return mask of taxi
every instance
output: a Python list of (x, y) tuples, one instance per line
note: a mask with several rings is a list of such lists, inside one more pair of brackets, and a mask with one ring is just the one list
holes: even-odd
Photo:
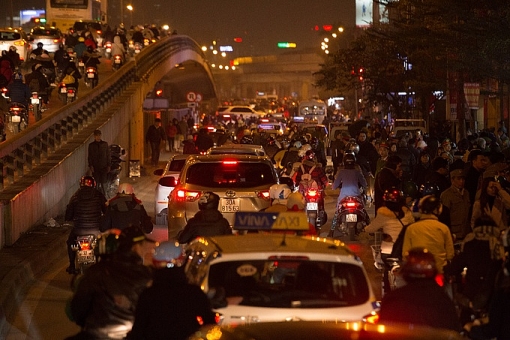
[(379, 305), (374, 295), (366, 272), (360, 259), (342, 241), (313, 236), (301, 236), (297, 234), (309, 232), (308, 218), (304, 212), (265, 213), (261, 212), (238, 212), (235, 216), (234, 229), (240, 234), (236, 235), (197, 238), (186, 247), (187, 261), (185, 269), (189, 282), (200, 286), (209, 296), (215, 312), (220, 313), (220, 325), (237, 325), (264, 322), (305, 321), (362, 322), (376, 322)]

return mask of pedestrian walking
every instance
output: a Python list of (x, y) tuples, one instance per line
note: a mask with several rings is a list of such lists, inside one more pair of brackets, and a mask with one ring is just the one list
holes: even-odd
[(106, 189), (107, 175), (111, 169), (111, 156), (109, 146), (107, 142), (102, 139), (102, 134), (100, 130), (94, 130), (94, 141), (89, 144), (88, 151), (88, 162), (89, 168), (97, 184), (98, 189), (106, 196)]
[(156, 167), (159, 163), (160, 151), (160, 145), (162, 140), (166, 140), (167, 137), (165, 131), (162, 127), (161, 119), (156, 118), (154, 124), (149, 127), (146, 134), (146, 142), (150, 143), (151, 149), (151, 164)]

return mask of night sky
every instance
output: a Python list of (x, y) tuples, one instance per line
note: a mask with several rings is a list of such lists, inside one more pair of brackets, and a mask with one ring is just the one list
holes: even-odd
[[(257, 55), (277, 52), (276, 43), (285, 41), (297, 43), (298, 49), (319, 46), (321, 39), (318, 32), (314, 31), (315, 24), (321, 26), (327, 24), (350, 27), (354, 26), (354, 0), (201, 0), (108, 0), (110, 9), (114, 7), (110, 14), (112, 24), (117, 24), (120, 19), (120, 3), (123, 1), (124, 6), (130, 3), (134, 6), (133, 23), (155, 23), (159, 25), (168, 24), (177, 30), (179, 34), (187, 34), (201, 44), (206, 44), (215, 39), (222, 45), (232, 45), (247, 52)], [(44, 6), (45, 0), (28, 0), (18, 1), (14, 0), (15, 6), (33, 6), (37, 7)], [(124, 10), (124, 24), (130, 23), (129, 11)], [(240, 45), (233, 42), (233, 37), (241, 37), (243, 41)]]

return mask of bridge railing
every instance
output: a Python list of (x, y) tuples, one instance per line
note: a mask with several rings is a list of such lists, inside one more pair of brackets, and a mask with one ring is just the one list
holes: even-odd
[(81, 130), (94, 120), (95, 116), (106, 110), (118, 96), (120, 96), (134, 81), (142, 81), (148, 77), (159, 63), (167, 58), (169, 54), (175, 53), (183, 49), (192, 49), (202, 54), (198, 45), (191, 38), (184, 36), (171, 36), (149, 46), (136, 56), (134, 61), (129, 62), (108, 78), (101, 82), (96, 88), (72, 103), (67, 105), (28, 127), (25, 131), (17, 134), (0, 144), (0, 193), (20, 182), (25, 176), (47, 160), (50, 155), (60, 149)]

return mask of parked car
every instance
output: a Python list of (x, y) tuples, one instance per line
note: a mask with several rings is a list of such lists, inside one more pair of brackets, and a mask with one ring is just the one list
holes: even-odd
[(32, 49), (36, 49), (38, 43), (43, 43), (43, 48), (49, 52), (52, 53), (56, 52), (59, 48), (59, 44), (63, 43), (62, 39), (62, 35), (61, 31), (57, 28), (53, 27), (48, 27), (40, 26), (32, 29), (29, 37)]
[(277, 175), (271, 160), (266, 156), (261, 156), (226, 154), (221, 155), (190, 155), (183, 167), (174, 189), (171, 193), (168, 204), (168, 216), (169, 238), (174, 238), (186, 225), (188, 220), (198, 212), (198, 201), (204, 191), (212, 191), (220, 196), (219, 210), (232, 226), (234, 219), (234, 212), (239, 211), (259, 211), (270, 206), (269, 187), (277, 182)]
[(10, 46), (15, 46), (19, 55), (21, 60), (24, 61), (28, 60), (31, 53), (32, 49), (31, 45), (29, 43), (29, 39), (25, 32), (21, 29), (8, 28), (0, 29), (0, 51), (8, 51)]

